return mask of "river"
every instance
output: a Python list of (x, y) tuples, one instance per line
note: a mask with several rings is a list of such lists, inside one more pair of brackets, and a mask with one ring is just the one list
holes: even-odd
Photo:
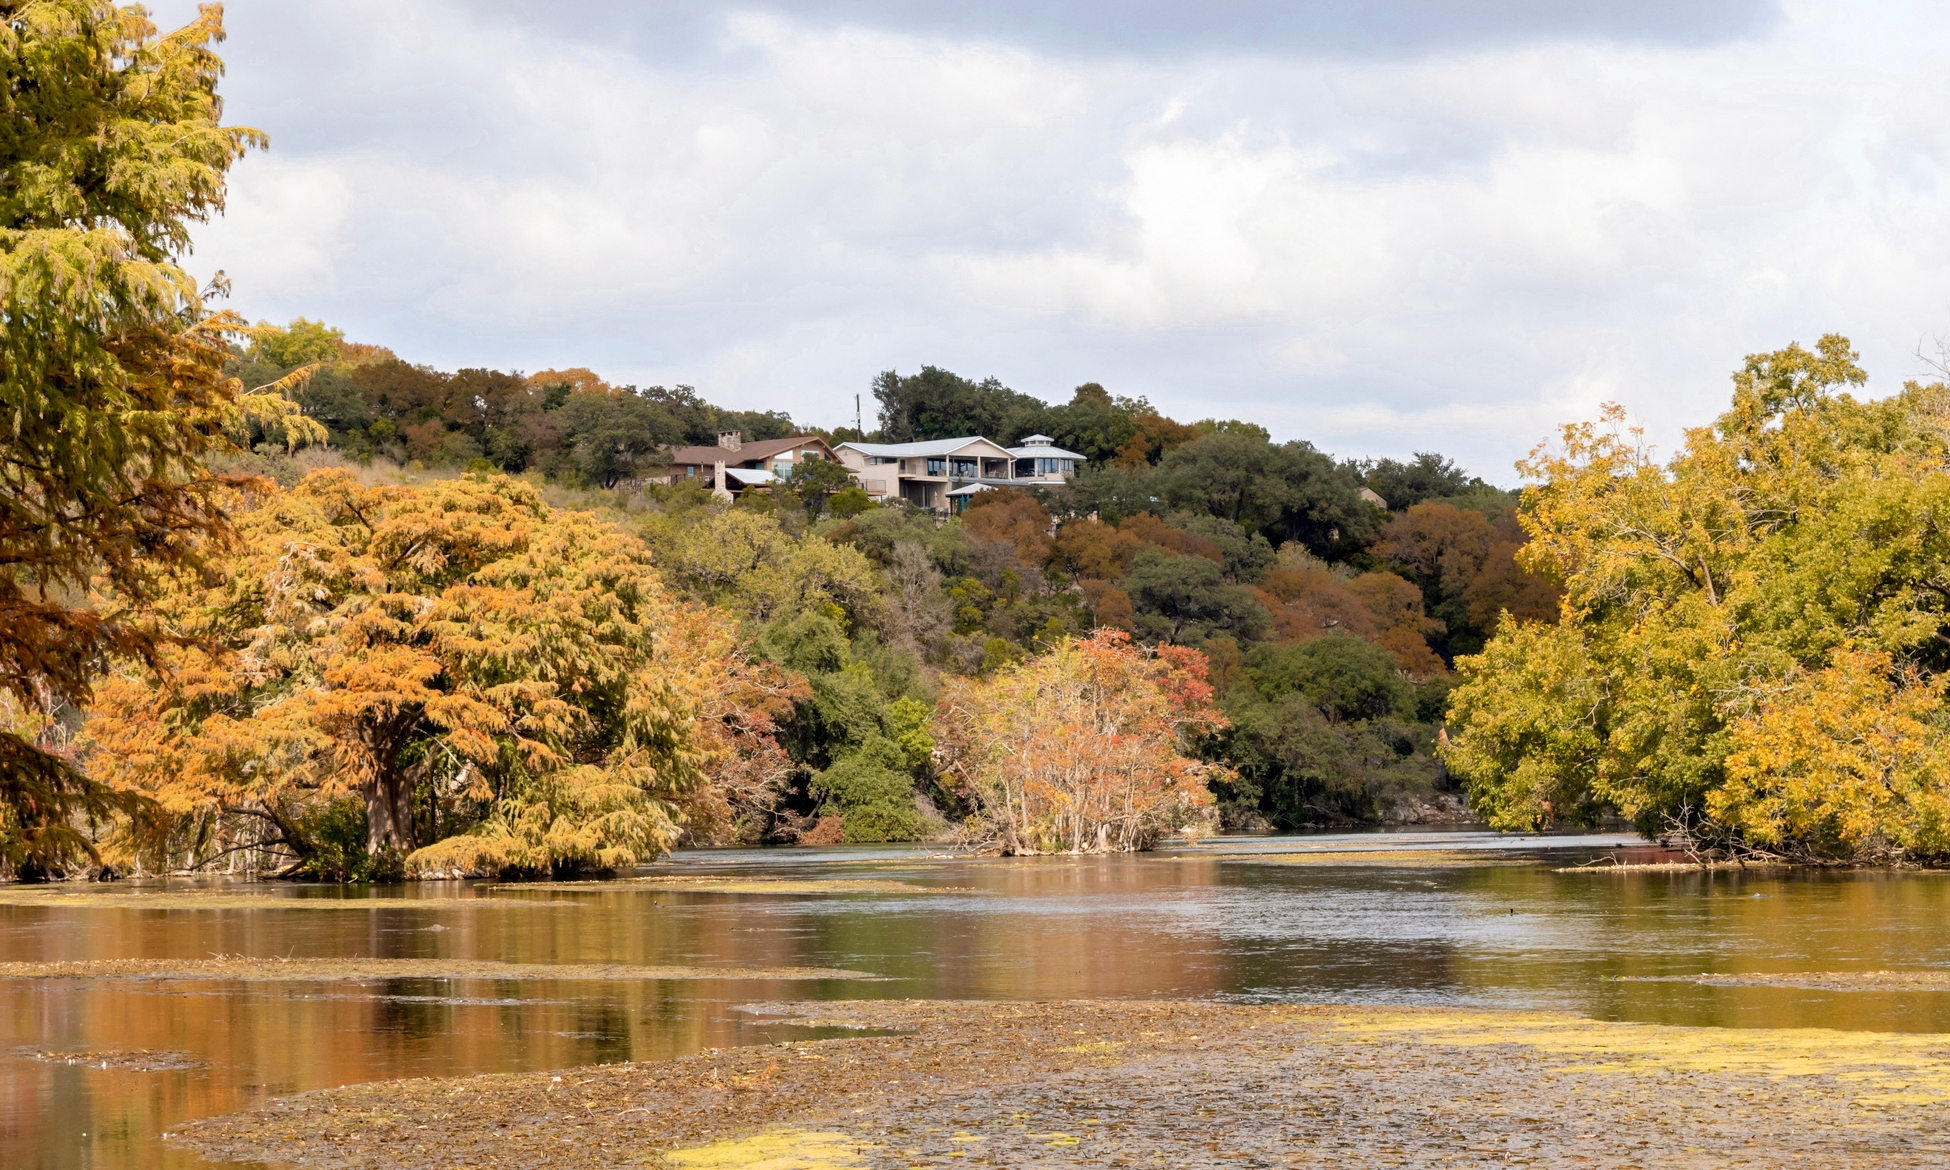
[(1734, 1027), (1806, 1027), (1919, 1032), (1950, 1031), (1950, 991), (1827, 991), (1657, 980), (1704, 973), (1950, 969), (1950, 874), (1765, 870), (1560, 872), (1600, 857), (1646, 858), (1642, 842), (1606, 836), (1506, 837), (1471, 830), (1215, 839), (1138, 856), (1009, 859), (945, 856), (917, 847), (683, 852), (642, 876), (754, 879), (728, 888), (453, 882), (375, 888), (174, 882), (169, 892), (237, 896), (180, 899), (119, 885), (0, 892), (0, 960), (411, 958), (723, 968), (837, 967), (876, 978), (572, 980), (554, 978), (307, 980), (0, 978), (0, 1166), (15, 1170), (209, 1167), (160, 1138), (179, 1121), (242, 1109), (268, 1097), (371, 1080), (555, 1068), (656, 1058), (806, 1034), (740, 1008), (756, 1002), (811, 998), (1049, 999), (1111, 997), (1446, 1005), (1571, 1011), (1610, 1020)]

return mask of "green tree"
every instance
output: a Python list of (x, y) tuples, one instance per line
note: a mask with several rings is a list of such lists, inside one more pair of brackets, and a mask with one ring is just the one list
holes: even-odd
[[(175, 574), (197, 570), (230, 533), (218, 497), (222, 486), (200, 463), (255, 423), (297, 437), (312, 433), (276, 392), (251, 396), (221, 370), (240, 320), (206, 313), (196, 283), (178, 261), (190, 245), (190, 225), (223, 210), (226, 169), (263, 135), (220, 123), (220, 12), (212, 5), (177, 33), (160, 37), (142, 9), (93, 0), (43, 0), (0, 8), (6, 114), (0, 144), (0, 403), (8, 420), (0, 444), (0, 685), (31, 711), (50, 712), (86, 702), (108, 653), (153, 658), (159, 638), (130, 612)], [(15, 730), (0, 731), (0, 856), (20, 874), (42, 873), (95, 851), (74, 820), (108, 815), (110, 795), (41, 743)], [(94, 579), (123, 601), (98, 608), (83, 600)]]
[(811, 517), (817, 518), (824, 512), (830, 499), (840, 492), (858, 489), (856, 482), (843, 465), (835, 460), (821, 459), (806, 459), (800, 461), (784, 485), (799, 501), (801, 505)]
[(915, 375), (903, 376), (889, 369), (873, 381), (873, 393), (880, 406), (881, 441), (894, 443), (977, 435), (1005, 444), (1039, 429), (1048, 406), (1039, 399), (1013, 391), (992, 377), (976, 383), (939, 367), (925, 366)]
[(1743, 800), (1729, 797), (1729, 755), (1744, 741), (1749, 761), (1784, 729), (1851, 725), (1854, 715), (1794, 715), (1796, 705), (1832, 703), (1840, 710), (1877, 690), (1827, 676), (1818, 686), (1800, 682), (1815, 671), (1884, 669), (1893, 688), (1904, 672), (1942, 670), (1950, 661), (1950, 489), (1942, 472), (1945, 387), (1910, 385), (1894, 397), (1864, 402), (1844, 391), (1865, 381), (1845, 338), (1830, 335), (1810, 351), (1799, 346), (1750, 357), (1734, 379), (1733, 405), (1710, 426), (1690, 430), (1680, 453), (1661, 465), (1615, 407), (1600, 422), (1565, 427), (1562, 450), (1539, 450), (1527, 464), (1522, 520), (1531, 537), (1518, 559), (1564, 586), (1561, 625), (1503, 624), (1480, 656), (1458, 661), (1463, 681), (1452, 695), (1452, 766), (1468, 780), (1476, 806), (1500, 826), (1527, 826), (1552, 817), (1589, 821), (1608, 808), (1634, 819), (1643, 831), (1734, 835), (1795, 848), (1871, 847), (1863, 832), (1817, 845), (1834, 816), (1809, 818), (1803, 843), (1748, 768)]
[(851, 843), (865, 843), (916, 840), (925, 833), (927, 827), (917, 808), (913, 780), (907, 769), (907, 755), (896, 742), (875, 733), (839, 761), (813, 778), (813, 793), (840, 813), (843, 839)]
[(1415, 689), (1403, 678), (1388, 650), (1362, 638), (1338, 634), (1317, 638), (1289, 647), (1258, 647), (1247, 656), (1247, 672), (1260, 696), (1272, 698), (1299, 692), (1331, 722), (1387, 716), (1413, 720), (1415, 713)]
[(285, 370), (313, 363), (332, 362), (339, 359), (344, 338), (343, 331), (299, 316), (283, 328), (261, 321), (253, 331), (254, 336), (247, 356)]
[(1130, 573), (1119, 583), (1136, 611), (1136, 627), (1141, 636), (1151, 640), (1196, 645), (1214, 634), (1223, 633), (1243, 642), (1263, 639), (1270, 626), (1270, 615), (1248, 588), (1226, 584), (1218, 564), (1198, 555), (1174, 555), (1154, 547), (1137, 553)]
[(1096, 514), (1113, 523), (1141, 512), (1170, 511), (1227, 521), (1246, 534), (1259, 534), (1273, 547), (1295, 540), (1321, 556), (1338, 557), (1360, 548), (1381, 516), (1358, 496), (1362, 485), (1354, 473), (1302, 441), (1273, 445), (1262, 428), (1237, 424), (1213, 425), (1212, 432), (1166, 451), (1155, 466), (1093, 465), (1080, 474), (1066, 494), (1068, 514), (1082, 516)]
[(562, 427), (572, 469), (582, 483), (607, 489), (634, 478), (655, 462), (656, 453), (682, 436), (673, 421), (655, 404), (630, 392), (612, 394), (574, 393), (555, 413)]
[(1418, 451), (1411, 461), (1405, 462), (1389, 458), (1359, 461), (1351, 465), (1366, 487), (1382, 497), (1391, 511), (1399, 512), (1428, 500), (1455, 497), (1490, 485), (1457, 467), (1454, 462), (1436, 453)]

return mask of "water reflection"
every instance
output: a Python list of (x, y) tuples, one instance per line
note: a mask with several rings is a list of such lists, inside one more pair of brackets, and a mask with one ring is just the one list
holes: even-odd
[[(1613, 1019), (1738, 1026), (1950, 1031), (1950, 995), (1620, 982), (1619, 978), (1719, 972), (1950, 968), (1945, 874), (1557, 873), (1553, 867), (1641, 846), (1624, 838), (1505, 838), (1483, 833), (1426, 832), (1221, 841), (1137, 858), (963, 859), (912, 849), (696, 852), (654, 872), (897, 879), (940, 891), (923, 895), (730, 893), (683, 889), (496, 888), (458, 882), (389, 889), (275, 888), (258, 908), (174, 910), (142, 906), (0, 905), (0, 956), (10, 960), (249, 956), (488, 959), (514, 962), (842, 968), (884, 975), (887, 981), (627, 981), (396, 978), (358, 983), (0, 980), (0, 1167), (195, 1167), (155, 1138), (180, 1119), (234, 1110), (267, 1096), (374, 1079), (536, 1069), (659, 1057), (798, 1034), (738, 1005), (796, 998), (1214, 997), (1261, 1000), (1452, 1004), (1573, 1010)], [(359, 908), (313, 909), (317, 898), (359, 900)]]

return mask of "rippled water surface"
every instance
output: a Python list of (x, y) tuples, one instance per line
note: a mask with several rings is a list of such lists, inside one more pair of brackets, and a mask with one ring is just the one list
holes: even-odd
[[(711, 967), (830, 967), (870, 973), (878, 979), (638, 981), (455, 979), (277, 982), (0, 979), (0, 1167), (206, 1167), (159, 1142), (171, 1124), (291, 1092), (382, 1079), (536, 1069), (649, 1058), (805, 1034), (738, 1010), (742, 1004), (800, 998), (1013, 998), (1140, 997), (1471, 1005), (1569, 1010), (1609, 1019), (1738, 1027), (1810, 1026), (1897, 1031), (1950, 1031), (1950, 993), (1822, 991), (1622, 980), (1696, 973), (1950, 969), (1950, 873), (1558, 872), (1558, 868), (1636, 848), (1626, 837), (1508, 838), (1468, 831), (1218, 840), (1131, 858), (982, 859), (932, 856), (922, 849), (700, 851), (645, 873), (897, 881), (931, 892), (754, 892), (436, 883), (391, 888), (217, 887), (262, 897), (262, 905), (218, 908), (0, 903), (0, 960), (213, 957), (440, 958)], [(317, 908), (314, 899), (356, 899), (357, 908)]]

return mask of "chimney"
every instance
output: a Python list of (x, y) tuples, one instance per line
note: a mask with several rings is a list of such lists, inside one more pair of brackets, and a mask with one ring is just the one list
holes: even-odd
[(739, 450), (742, 445), (742, 432), (719, 433), (717, 437), (717, 447), (733, 451)]

